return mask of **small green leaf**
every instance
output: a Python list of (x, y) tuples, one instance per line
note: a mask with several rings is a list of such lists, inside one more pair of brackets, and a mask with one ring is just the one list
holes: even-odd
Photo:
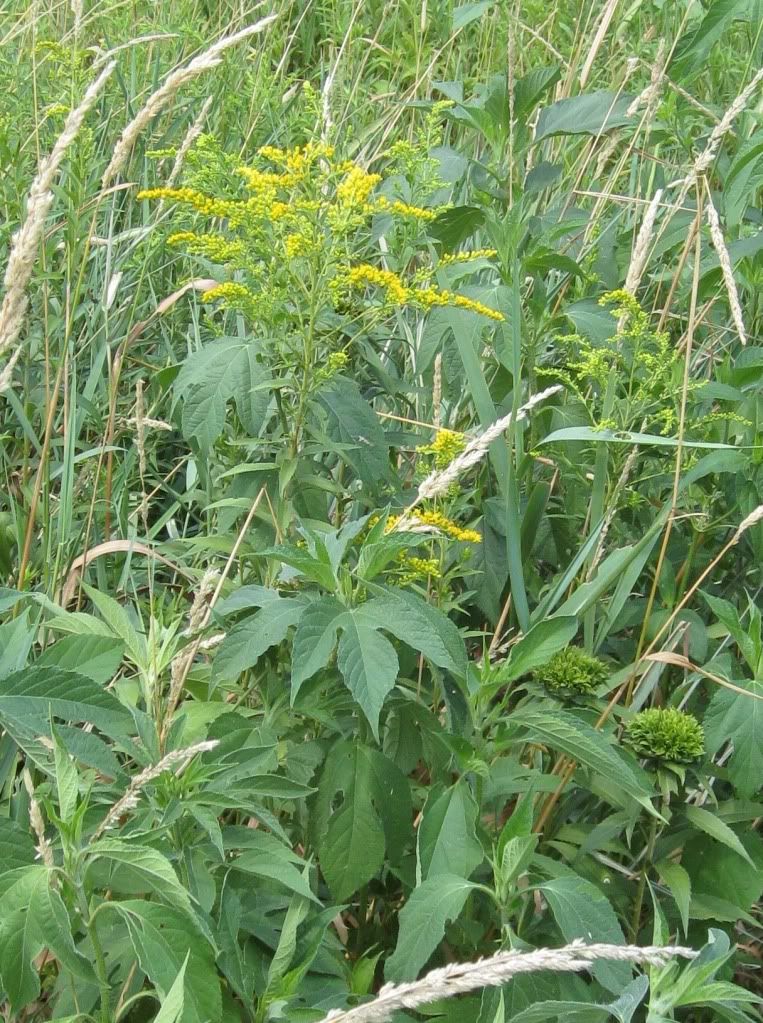
[(415, 889), (400, 913), (398, 941), (394, 953), (387, 961), (384, 974), (388, 981), (399, 983), (414, 980), (443, 938), (446, 924), (459, 916), (470, 893), (477, 885), (459, 876), (444, 874), (439, 874), (425, 881)]
[(753, 861), (737, 836), (729, 826), (713, 813), (701, 807), (686, 803), (683, 810), (688, 822), (715, 840), (722, 843), (737, 853), (754, 867)]
[(495, 685), (502, 686), (526, 674), (535, 668), (544, 664), (556, 653), (566, 647), (574, 637), (578, 628), (578, 620), (574, 615), (550, 618), (535, 625), (512, 647), (506, 660), (499, 670)]
[(422, 881), (440, 874), (446, 874), (468, 878), (484, 859), (484, 851), (476, 836), (478, 812), (478, 806), (466, 782), (462, 780), (445, 790), (432, 789), (426, 802), (417, 835), (417, 882)]
[(679, 864), (668, 860), (664, 860), (656, 864), (656, 869), (660, 878), (669, 889), (679, 910), (681, 918), (684, 935), (688, 933), (689, 910), (691, 899), (691, 882), (688, 872)]
[(280, 643), (286, 638), (289, 628), (297, 624), (305, 607), (304, 603), (295, 599), (278, 598), (267, 603), (255, 614), (237, 625), (227, 634), (215, 657), (213, 671), (216, 678), (231, 680), (235, 679), (248, 669), (256, 665), (263, 653), (271, 647)]
[(534, 137), (535, 144), (552, 135), (565, 134), (569, 135), (582, 134), (596, 136), (616, 128), (632, 124), (634, 119), (625, 112), (634, 98), (626, 93), (601, 90), (561, 100), (542, 108), (539, 114)]
[(367, 625), (359, 616), (349, 613), (342, 620), (342, 631), (337, 654), (337, 663), (348, 688), (368, 719), (374, 735), (378, 739), (379, 715), (386, 696), (395, 685), (399, 668), (397, 655), (392, 644), (373, 627)]

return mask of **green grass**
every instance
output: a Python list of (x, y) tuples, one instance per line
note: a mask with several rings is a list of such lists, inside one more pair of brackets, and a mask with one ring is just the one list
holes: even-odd
[[(761, 397), (763, 127), (760, 82), (716, 144), (712, 132), (761, 67), (763, 25), (756, 2), (581, 4), (412, 2), (71, 2), (0, 0), (0, 254), (6, 266), (36, 172), (110, 53), (117, 65), (62, 161), (25, 288), (30, 303), (0, 362), (14, 365), (0, 404), (0, 997), (5, 1019), (147, 1019), (308, 1021), (438, 964), (573, 940), (692, 945), (708, 965), (651, 970), (648, 991), (622, 964), (598, 963), (590, 976), (550, 975), (436, 1006), (435, 1016), (470, 1023), (543, 1018), (619, 1018), (650, 1023), (754, 1020), (759, 981), (763, 703)], [(170, 75), (220, 39), (273, 12), (274, 21), (182, 87), (144, 127), (114, 182), (101, 183), (121, 133)], [(267, 214), (209, 218), (187, 203), (136, 196), (164, 185), (193, 124), (202, 132), (184, 157), (177, 184), (232, 204), (260, 194)], [(628, 739), (650, 707), (681, 709), (692, 752), (673, 760)], [(516, 418), (437, 498), (420, 500), (419, 484), (508, 412)], [(334, 152), (249, 191), (238, 169), (284, 170), (257, 150), (323, 142)], [(585, 687), (540, 682), (593, 655), (605, 665)], [(381, 179), (346, 200), (346, 160)], [(706, 211), (714, 205), (730, 265), (725, 277)], [(212, 282), (237, 284), (239, 297), (204, 302)], [(521, 421), (515, 417), (531, 395), (560, 388)], [(464, 250), (487, 250), (474, 260), (446, 259)], [(177, 244), (178, 231), (215, 237)]]

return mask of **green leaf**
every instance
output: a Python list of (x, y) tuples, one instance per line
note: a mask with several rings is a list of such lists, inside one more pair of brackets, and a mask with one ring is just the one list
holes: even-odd
[(128, 652), (137, 665), (145, 665), (147, 661), (147, 645), (145, 635), (137, 632), (126, 610), (115, 600), (110, 596), (87, 584), (83, 584), (88, 596), (113, 634), (123, 640)]
[(306, 578), (317, 583), (323, 588), (333, 593), (337, 587), (337, 581), (334, 572), (324, 548), (324, 558), (322, 559), (309, 551), (286, 545), (278, 545), (256, 552), (261, 557), (271, 557), (282, 563), (290, 566)]
[(678, 438), (627, 431), (615, 431), (608, 429), (596, 429), (592, 427), (571, 427), (554, 431), (541, 440), (540, 444), (574, 441), (586, 441), (598, 443), (615, 443), (622, 444), (659, 446), (675, 448), (680, 445), (685, 448), (714, 449), (733, 449), (733, 445), (700, 441), (684, 440), (679, 442)]
[(725, 688), (718, 687), (711, 699), (703, 720), (708, 755), (712, 756), (728, 741), (733, 742), (733, 752), (727, 764), (729, 775), (736, 790), (742, 798), (752, 797), (760, 788), (763, 772), (763, 682), (740, 679), (733, 683), (755, 695), (748, 698)]
[(185, 1001), (185, 974), (190, 956), (189, 952), (176, 978), (161, 1005), (160, 1010), (154, 1018), (154, 1023), (177, 1023), (183, 1013)]
[(104, 886), (129, 894), (147, 888), (172, 907), (182, 910), (194, 923), (198, 923), (189, 895), (178, 879), (168, 859), (156, 849), (115, 838), (104, 838), (90, 845), (87, 851), (89, 873), (101, 863), (109, 866), (108, 879)]
[[(324, 840), (319, 851), (321, 867), (333, 897), (338, 901), (346, 900), (381, 869), (384, 861), (385, 844), (383, 827), (371, 803), (360, 790), (365, 780), (359, 776), (356, 788), (347, 794), (341, 809), (330, 818)], [(358, 764), (363, 765), (363, 760), (359, 758)]]
[(459, 31), (474, 21), (478, 20), (486, 14), (494, 4), (496, 0), (474, 0), (474, 2), (463, 4), (453, 9), (452, 18), (452, 31), (455, 32)]
[(573, 616), (557, 616), (545, 620), (535, 625), (510, 649), (508, 657), (499, 670), (495, 686), (502, 686), (526, 674), (547, 662), (554, 654), (568, 646), (578, 630), (578, 619)]
[(234, 680), (248, 669), (255, 666), (264, 652), (285, 639), (289, 628), (297, 624), (306, 605), (300, 600), (280, 598), (267, 602), (257, 613), (235, 626), (225, 637), (215, 657), (213, 668), (214, 678)]
[(338, 375), (320, 390), (318, 397), (327, 414), (335, 436), (342, 444), (347, 445), (342, 456), (365, 485), (373, 492), (385, 481), (390, 479), (389, 448), (386, 436), (375, 414), (354, 382)]
[(664, 860), (656, 864), (656, 870), (661, 880), (669, 889), (679, 910), (681, 918), (684, 935), (688, 933), (689, 910), (691, 898), (691, 881), (689, 873), (679, 864), (668, 860)]
[(391, 590), (365, 603), (362, 608), (363, 613), (377, 623), (377, 627), (390, 632), (398, 639), (421, 653), (434, 664), (451, 672), (459, 678), (465, 678), (467, 667), (467, 657), (465, 645), (457, 627), (447, 616), (416, 595), (408, 592)]
[(303, 613), (298, 624), (292, 646), (291, 700), (293, 705), (303, 683), (319, 670), (327, 665), (334, 649), (341, 620), (347, 609), (333, 597), (325, 597), (309, 605)]
[(667, 69), (672, 78), (680, 82), (685, 80), (704, 67), (712, 49), (735, 19), (749, 17), (750, 7), (749, 0), (713, 0), (699, 24), (686, 32), (678, 39)]
[(35, 668), (51, 666), (74, 671), (91, 679), (100, 685), (104, 685), (114, 677), (120, 666), (126, 645), (122, 639), (108, 636), (88, 635), (69, 635), (45, 649), (35, 662)]
[(220, 985), (215, 964), (214, 950), (203, 936), (189, 927), (187, 917), (167, 907), (146, 901), (124, 900), (107, 903), (109, 911), (117, 913), (127, 928), (140, 967), (164, 999), (168, 998), (175, 979), (185, 963), (191, 968), (186, 971), (182, 1020), (186, 1023), (205, 1023), (210, 1020), (220, 1019), (222, 1008)]
[(76, 810), (79, 796), (79, 776), (75, 765), (51, 721), (51, 732), (54, 744), (54, 758), (59, 815), (64, 823), (70, 822)]
[(553, 135), (562, 134), (572, 135), (581, 134), (597, 136), (612, 129), (632, 124), (634, 120), (625, 113), (633, 98), (627, 94), (601, 90), (558, 101), (540, 110), (534, 137), (535, 143)]
[(120, 733), (132, 723), (128, 713), (112, 694), (85, 676), (56, 667), (35, 666), (5, 677), (0, 683), (0, 720), (11, 719), (46, 733), (50, 714), (68, 721), (91, 722), (105, 731), (116, 730)]
[(530, 741), (546, 744), (565, 753), (579, 763), (606, 778), (615, 779), (625, 792), (640, 800), (648, 798), (650, 791), (647, 779), (634, 760), (632, 765), (627, 762), (622, 752), (616, 752), (604, 735), (570, 713), (562, 710), (546, 710), (535, 707), (521, 707), (512, 713), (508, 724), (522, 730)]
[(11, 818), (0, 818), (0, 875), (21, 867), (33, 865), (37, 855), (34, 841), (33, 841), (28, 829)]
[(271, 853), (264, 853), (254, 850), (247, 850), (231, 862), (232, 868), (238, 870), (273, 881), (302, 896), (314, 902), (318, 901), (311, 889), (308, 880), (300, 870), (285, 857), (282, 859), (274, 858)]
[(388, 981), (398, 983), (414, 980), (443, 938), (446, 924), (459, 916), (470, 892), (479, 886), (459, 876), (439, 874), (425, 881), (414, 890), (400, 913), (398, 939), (394, 954), (386, 961), (385, 976)]
[[(555, 878), (539, 886), (550, 907), (566, 942), (582, 939), (588, 943), (597, 941), (620, 945), (625, 944), (624, 936), (616, 915), (608, 900), (596, 886), (580, 877), (567, 876)], [(631, 981), (632, 971), (628, 964), (599, 961), (592, 968), (592, 973), (601, 984), (617, 995)]]
[[(182, 413), (183, 435), (188, 439), (195, 439), (203, 451), (208, 451), (223, 431), (228, 401), (235, 397), (240, 412), (244, 412), (249, 430), (256, 426), (257, 412), (264, 416), (269, 396), (269, 382), (262, 379), (262, 369), (256, 361), (257, 345), (249, 338), (223, 337), (197, 351), (187, 358), (175, 381), (174, 388), (176, 393), (183, 396)], [(253, 394), (262, 394), (261, 403), (252, 404)]]
[(392, 644), (373, 627), (366, 624), (361, 616), (351, 612), (342, 618), (342, 631), (337, 654), (337, 663), (347, 686), (368, 720), (377, 741), (380, 712), (386, 696), (395, 685), (399, 668), (397, 655)]
[(713, 813), (701, 807), (686, 803), (684, 807), (684, 813), (689, 823), (717, 841), (731, 849), (753, 866), (753, 861), (737, 836), (729, 826)]
[(424, 810), (417, 834), (417, 883), (440, 874), (446, 874), (468, 878), (484, 860), (484, 851), (476, 836), (478, 816), (478, 806), (466, 782), (461, 780), (446, 790), (431, 789)]

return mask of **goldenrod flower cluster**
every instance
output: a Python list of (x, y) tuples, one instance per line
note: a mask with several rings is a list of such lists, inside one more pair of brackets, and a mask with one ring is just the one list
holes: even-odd
[(488, 259), (493, 258), (497, 255), (497, 250), (493, 249), (486, 248), (475, 250), (462, 250), (442, 256), (439, 262), (441, 266), (445, 266), (461, 262), (473, 261), (482, 258)]
[(222, 235), (210, 234), (199, 234), (195, 232), (187, 231), (174, 233), (167, 240), (168, 244), (175, 246), (182, 246), (188, 254), (202, 256), (214, 262), (222, 264), (243, 261), (246, 256), (246, 247), (242, 241), (229, 239)]
[(421, 558), (403, 553), (399, 556), (398, 561), (401, 569), (400, 582), (403, 585), (421, 580), (441, 578), (440, 561), (435, 558)]
[(440, 429), (430, 444), (417, 447), (417, 453), (433, 456), (435, 469), (445, 469), (466, 447), (466, 437), (461, 433), (445, 429)]
[(373, 204), (368, 207), (368, 212), (388, 212), (396, 214), (403, 217), (408, 217), (425, 221), (433, 221), (441, 210), (435, 209), (428, 209), (411, 205), (398, 200), (391, 200), (384, 196), (380, 196), (375, 199)]
[(354, 164), (345, 165), (346, 173), (345, 177), (338, 185), (336, 191), (337, 198), (341, 204), (351, 206), (361, 206), (366, 203), (372, 191), (382, 179), (381, 175), (369, 173), (362, 168)]
[(258, 297), (253, 291), (242, 284), (235, 282), (225, 282), (206, 291), (201, 298), (204, 303), (209, 303), (220, 301), (228, 308), (239, 310), (249, 315), (255, 315), (258, 308)]
[[(411, 516), (417, 524), (428, 526), (455, 540), (471, 543), (481, 543), (482, 537), (477, 531), (462, 527), (439, 511), (416, 509)], [(401, 520), (403, 516), (392, 516), (387, 521), (385, 532), (391, 532)]]
[(477, 301), (451, 291), (431, 286), (423, 288), (409, 288), (398, 275), (391, 271), (379, 269), (368, 264), (361, 264), (347, 271), (346, 284), (350, 288), (370, 285), (385, 289), (387, 302), (394, 305), (414, 305), (427, 309), (437, 306), (452, 306), (465, 309), (498, 321), (504, 321), (504, 315)]

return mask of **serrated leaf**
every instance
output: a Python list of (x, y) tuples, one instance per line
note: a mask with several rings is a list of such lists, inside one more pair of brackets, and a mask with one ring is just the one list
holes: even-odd
[(432, 790), (424, 807), (417, 835), (417, 883), (440, 874), (446, 874), (468, 878), (484, 859), (484, 851), (476, 836), (478, 812), (478, 806), (466, 782), (462, 780), (444, 791)]
[(650, 795), (650, 789), (647, 780), (635, 762), (630, 766), (621, 752), (616, 752), (604, 735), (570, 713), (562, 710), (548, 710), (532, 707), (522, 707), (513, 712), (510, 719), (511, 726), (521, 728), (530, 741), (544, 743), (563, 752), (584, 766), (608, 778), (614, 778), (623, 790), (642, 801)]
[(689, 823), (717, 841), (725, 845), (739, 855), (754, 867), (753, 861), (737, 836), (729, 826), (713, 813), (701, 807), (686, 803), (684, 807), (684, 813)]
[(337, 663), (347, 686), (368, 720), (375, 737), (378, 742), (379, 715), (386, 696), (395, 685), (399, 667), (397, 655), (392, 644), (373, 627), (366, 624), (356, 615), (349, 613), (342, 618), (342, 631), (337, 653)]
[(130, 718), (125, 709), (112, 694), (85, 676), (61, 668), (34, 666), (8, 676), (0, 682), (0, 720), (6, 716), (47, 734), (50, 713), (64, 720), (90, 722), (108, 732), (115, 729), (120, 732), (130, 725)]
[(414, 980), (443, 938), (446, 924), (459, 916), (471, 891), (479, 886), (459, 876), (439, 874), (425, 881), (414, 890), (400, 913), (398, 939), (394, 954), (386, 961), (385, 976), (388, 981), (398, 983)]
[(689, 874), (680, 864), (668, 860), (664, 860), (656, 864), (656, 870), (661, 880), (670, 890), (680, 914), (684, 933), (685, 936), (688, 930), (689, 910), (691, 899), (691, 880)]
[(37, 854), (34, 842), (27, 828), (10, 818), (0, 818), (0, 875), (18, 868), (34, 864)]
[(735, 680), (735, 684), (762, 699), (749, 698), (719, 686), (711, 699), (703, 719), (708, 754), (712, 756), (728, 741), (733, 742), (733, 751), (727, 765), (728, 772), (734, 787), (742, 798), (749, 798), (759, 790), (763, 776), (763, 682), (748, 680)]
[[(619, 945), (625, 944), (624, 936), (616, 915), (609, 902), (596, 886), (580, 877), (567, 876), (555, 878), (542, 884), (540, 888), (567, 943), (580, 938), (588, 943), (598, 941)], [(592, 973), (601, 984), (617, 995), (631, 981), (632, 971), (628, 964), (599, 961), (592, 968)]]
[(319, 390), (317, 398), (326, 411), (335, 438), (345, 445), (342, 456), (368, 488), (374, 491), (391, 476), (388, 457), (389, 447), (386, 436), (375, 414), (354, 381), (338, 376)]
[(451, 672), (462, 679), (466, 675), (467, 657), (463, 640), (457, 627), (447, 616), (414, 594), (403, 591), (388, 591), (383, 595), (375, 597), (362, 607), (363, 614), (375, 621), (378, 627), (390, 632), (397, 638), (421, 653), (434, 664)]
[(273, 881), (302, 896), (314, 902), (318, 901), (311, 889), (308, 880), (301, 871), (287, 858), (274, 858), (271, 853), (262, 853), (255, 850), (247, 850), (231, 862), (232, 868), (238, 870)]
[(185, 975), (190, 955), (189, 953), (162, 1003), (159, 1011), (155, 1017), (153, 1023), (176, 1023), (182, 1017), (185, 1001)]
[(122, 639), (130, 655), (138, 665), (144, 665), (147, 660), (147, 645), (145, 635), (137, 632), (126, 610), (112, 597), (87, 584), (83, 584), (85, 591), (114, 636)]
[(237, 625), (227, 634), (214, 659), (213, 670), (214, 677), (222, 679), (234, 679), (256, 664), (264, 652), (285, 640), (289, 628), (297, 624), (305, 607), (300, 600), (279, 598), (266, 603), (257, 613)]
[(499, 670), (496, 685), (504, 685), (544, 664), (559, 651), (568, 646), (578, 630), (578, 620), (573, 615), (549, 618), (535, 625), (512, 647), (506, 660)]
[(291, 698), (293, 704), (303, 683), (319, 670), (327, 665), (334, 649), (341, 620), (347, 609), (333, 597), (324, 597), (307, 606), (301, 617), (297, 627), (292, 647)]
[(100, 685), (104, 685), (114, 677), (121, 663), (125, 647), (123, 639), (109, 636), (87, 635), (70, 635), (63, 638), (45, 649), (35, 662), (35, 667), (51, 666), (74, 671), (91, 679)]
[(178, 973), (186, 961), (190, 969), (186, 970), (184, 1003), (181, 1018), (188, 1023), (202, 1023), (220, 1018), (222, 1010), (221, 991), (216, 969), (213, 949), (203, 937), (188, 926), (187, 917), (167, 907), (146, 901), (124, 900), (107, 904), (109, 911), (117, 913), (125, 924), (141, 968), (163, 998), (167, 998)]
[(103, 838), (88, 847), (88, 872), (100, 861), (109, 866), (108, 886), (117, 891), (133, 892), (136, 881), (143, 884), (171, 906), (182, 910), (194, 923), (198, 923), (189, 895), (180, 882), (169, 860), (159, 850), (114, 838)]

